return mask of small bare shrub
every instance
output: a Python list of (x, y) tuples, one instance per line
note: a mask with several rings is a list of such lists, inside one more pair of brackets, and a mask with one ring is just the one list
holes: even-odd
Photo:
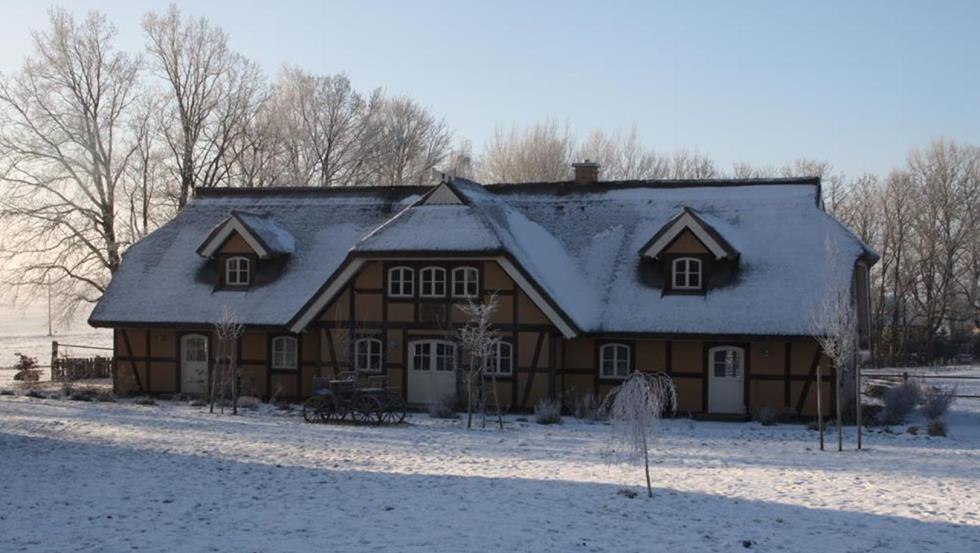
[(928, 420), (935, 420), (942, 419), (945, 415), (948, 409), (955, 400), (955, 389), (945, 389), (933, 386), (925, 389), (922, 395), (922, 407), (923, 413)]
[(943, 437), (947, 436), (947, 431), (948, 429), (945, 420), (941, 419), (933, 419), (928, 421), (927, 428), (927, 435), (935, 437)]
[(590, 391), (578, 396), (575, 401), (574, 408), (574, 415), (577, 419), (582, 420), (599, 421), (599, 409), (600, 405), (598, 400), (594, 393)]
[(70, 399), (74, 401), (86, 401), (90, 402), (95, 400), (99, 393), (96, 389), (92, 388), (81, 388), (66, 396)]
[(151, 406), (157, 404), (154, 398), (147, 396), (141, 396), (133, 401), (138, 405)]
[(25, 395), (28, 397), (39, 399), (45, 399), (48, 397), (38, 390), (34, 389), (29, 389)]
[(889, 389), (883, 396), (884, 405), (880, 415), (880, 422), (885, 425), (896, 425), (904, 423), (905, 419), (915, 408), (920, 401), (922, 394), (921, 387), (916, 383), (912, 381), (906, 381), (899, 385)]
[(190, 406), (195, 407), (204, 407), (208, 405), (208, 402), (203, 399), (200, 398), (192, 400), (189, 404)]
[(426, 409), (430, 417), (442, 419), (456, 419), (458, 416), (455, 410), (451, 396), (445, 396), (429, 402)]
[(254, 396), (243, 396), (238, 399), (238, 406), (245, 409), (257, 409), (261, 403), (260, 399)]
[(16, 394), (11, 390), (6, 389), (2, 389), (1, 391), (0, 389), (0, 396), (12, 396)]
[(95, 395), (94, 399), (98, 402), (116, 402), (116, 397), (112, 392), (108, 390), (101, 390)]
[(771, 426), (776, 424), (780, 415), (777, 410), (768, 406), (763, 406), (756, 410), (753, 416), (754, 420), (764, 426)]
[(534, 407), (535, 421), (539, 424), (547, 425), (552, 424), (561, 424), (561, 404), (559, 400), (546, 398), (539, 401)]
[(20, 353), (14, 353), (18, 360), (13, 367), (16, 371), (13, 380), (28, 383), (37, 383), (40, 379), (40, 370), (38, 367), (37, 359)]

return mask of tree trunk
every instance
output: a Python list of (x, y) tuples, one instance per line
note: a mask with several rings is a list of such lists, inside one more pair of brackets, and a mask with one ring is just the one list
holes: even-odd
[(822, 393), (822, 372), (818, 361), (817, 368), (817, 415), (818, 421), (819, 443), (819, 447), (821, 451), (824, 451), (824, 432), (821, 397)]
[(648, 492), (648, 497), (651, 498), (653, 497), (651, 479), (650, 474), (648, 445), (645, 433), (643, 437), (644, 459), (646, 481)]

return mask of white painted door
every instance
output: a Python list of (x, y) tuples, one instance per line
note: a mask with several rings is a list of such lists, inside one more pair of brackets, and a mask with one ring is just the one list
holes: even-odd
[(454, 398), (456, 393), (456, 345), (452, 342), (440, 340), (421, 340), (410, 342), (408, 347), (409, 363), (409, 370), (407, 386), (407, 396), (409, 403), (426, 404), (444, 398)]
[(205, 335), (189, 334), (181, 337), (181, 365), (180, 369), (181, 379), (181, 392), (191, 394), (203, 394), (207, 393), (208, 361), (209, 357), (208, 346), (208, 339)]
[(712, 413), (727, 414), (741, 414), (745, 413), (744, 388), (744, 349), (731, 346), (721, 346), (709, 349), (708, 411)]

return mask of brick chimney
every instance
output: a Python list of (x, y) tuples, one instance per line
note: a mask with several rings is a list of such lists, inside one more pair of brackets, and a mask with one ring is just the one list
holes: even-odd
[(585, 159), (584, 161), (573, 163), (572, 166), (574, 169), (575, 183), (579, 185), (587, 185), (596, 183), (598, 181), (600, 166), (598, 163)]

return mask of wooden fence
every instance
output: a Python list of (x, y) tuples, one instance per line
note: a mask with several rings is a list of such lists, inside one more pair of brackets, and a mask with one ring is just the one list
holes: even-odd
[(111, 378), (113, 373), (114, 357), (98, 355), (91, 357), (71, 357), (59, 354), (59, 348), (76, 348), (92, 350), (112, 351), (112, 348), (67, 344), (60, 344), (53, 340), (50, 370), (52, 381), (89, 379)]

